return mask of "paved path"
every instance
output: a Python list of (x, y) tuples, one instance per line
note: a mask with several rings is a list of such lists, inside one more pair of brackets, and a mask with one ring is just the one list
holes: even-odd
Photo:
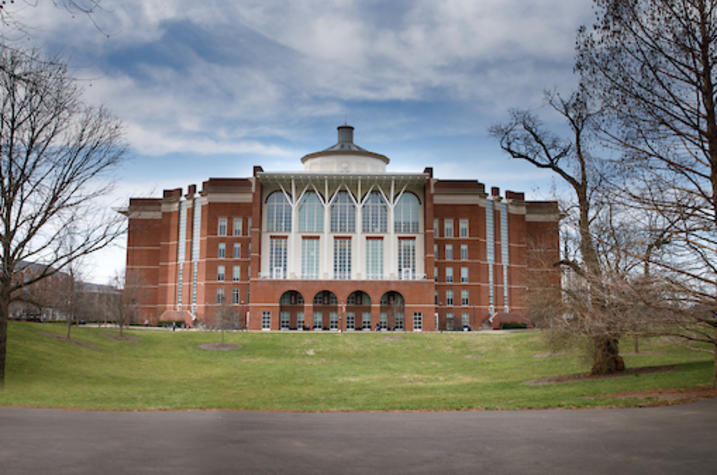
[(34, 473), (53, 474), (83, 473), (107, 475), (115, 473), (372, 473), (650, 473), (715, 473), (717, 462), (717, 399), (674, 407), (609, 410), (560, 410), (424, 413), (271, 413), (214, 411), (202, 412), (103, 412), (0, 408), (0, 474)]

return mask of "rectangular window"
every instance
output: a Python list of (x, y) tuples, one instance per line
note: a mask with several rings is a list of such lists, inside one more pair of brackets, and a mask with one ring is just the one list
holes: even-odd
[(434, 304), (437, 305), (438, 305), (439, 301), (438, 302), (439, 297), (438, 290), (435, 290), (434, 293)]
[(346, 315), (346, 327), (348, 331), (356, 330), (355, 329), (355, 313), (353, 312), (347, 312)]
[(333, 311), (329, 312), (330, 320), (330, 324), (329, 328), (332, 330), (337, 330), (338, 328), (338, 316), (337, 312)]
[(235, 304), (235, 305), (240, 303), (240, 296), (239, 289), (237, 288), (233, 288), (232, 291), (232, 303)]
[(465, 326), (469, 326), (470, 319), (469, 318), (469, 314), (467, 313), (463, 313), (461, 318), (462, 320), (462, 324), (465, 328)]
[(225, 279), (225, 266), (223, 265), (218, 265), (217, 268), (217, 280), (220, 281), (224, 281)]
[(226, 254), (226, 244), (224, 243), (220, 243), (218, 244), (218, 248), (217, 257), (220, 258), (225, 258)]
[(434, 267), (434, 281), (437, 282), (438, 280), (439, 273), (438, 270), (438, 266)]
[(445, 247), (445, 259), (448, 260), (452, 260), (453, 258), (453, 246), (450, 244), (446, 244)]
[(454, 326), (453, 313), (447, 313), (446, 316), (446, 329), (450, 331), (454, 329)]
[(399, 239), (398, 244), (398, 266), (399, 278), (403, 280), (414, 280), (416, 272), (415, 239)]
[(335, 238), (334, 241), (334, 279), (338, 279), (347, 280), (351, 278), (351, 239), (343, 239)]
[(218, 288), (216, 294), (216, 303), (219, 304), (223, 304), (224, 300), (224, 289), (222, 288)]
[(461, 244), (460, 251), (460, 256), (461, 260), (468, 260), (468, 245), (466, 244)]
[(271, 312), (269, 311), (266, 311), (262, 312), (262, 317), (261, 321), (262, 325), (262, 330), (270, 330), (271, 328)]
[(233, 246), (233, 258), (237, 258), (235, 259), (241, 258), (241, 243), (234, 243)]
[(370, 312), (363, 312), (362, 315), (362, 329), (371, 329), (371, 317)]
[(413, 317), (413, 331), (421, 331), (422, 329), (422, 312), (414, 312)]
[(233, 236), (241, 236), (242, 234), (242, 223), (243, 219), (240, 217), (234, 217), (233, 220)]
[(460, 219), (459, 222), (459, 236), (462, 237), (468, 237), (469, 235), (469, 223), (468, 219)]
[(287, 239), (283, 238), (270, 238), (270, 260), (269, 258), (271, 277), (273, 279), (282, 279), (286, 278), (287, 260)]
[(434, 259), (438, 259), (438, 244), (435, 244), (433, 245)]
[(434, 238), (438, 238), (439, 236), (439, 219), (437, 218), (433, 220), (433, 234)]
[(446, 273), (445, 280), (447, 282), (453, 282), (453, 268), (451, 267), (446, 267), (445, 272)]
[(444, 219), (444, 237), (453, 237), (453, 219)]
[(379, 323), (380, 327), (382, 330), (386, 330), (387, 328), (387, 313), (385, 312), (381, 312), (380, 315), (380, 319)]
[(448, 306), (452, 306), (454, 303), (454, 295), (453, 290), (449, 290), (451, 289), (447, 290), (446, 291), (446, 305)]
[(317, 279), (319, 272), (319, 239), (302, 239), (302, 255), (301, 259), (302, 267), (302, 279)]
[(316, 312), (316, 310), (313, 314), (313, 326), (312, 324), (313, 329), (318, 330), (322, 329), (323, 324), (322, 320), (323, 320), (322, 312)]
[(395, 325), (394, 330), (400, 331), (404, 330), (404, 317), (403, 313), (397, 313), (395, 316)]
[(233, 281), (237, 281), (241, 280), (241, 267), (237, 265), (234, 265), (232, 269), (232, 279)]
[(383, 279), (383, 239), (366, 239), (366, 266), (367, 278), (372, 280)]
[(287, 311), (284, 311), (280, 312), (280, 329), (284, 330), (288, 330), (290, 325), (290, 313)]
[(248, 224), (247, 227), (247, 235), (250, 236), (251, 236), (252, 218), (250, 217), (246, 219)]
[(305, 321), (304, 317), (304, 313), (303, 311), (299, 311), (298, 313), (297, 311), (297, 329), (302, 330), (304, 329)]
[(461, 304), (462, 306), (466, 306), (469, 305), (469, 292), (467, 289), (463, 289), (462, 291), (461, 289)]
[(218, 219), (218, 233), (217, 231), (218, 236), (226, 236), (227, 234), (227, 218), (225, 217), (221, 217), (219, 218)]
[(463, 283), (467, 283), (469, 281), (468, 272), (468, 267), (461, 267), (460, 281)]

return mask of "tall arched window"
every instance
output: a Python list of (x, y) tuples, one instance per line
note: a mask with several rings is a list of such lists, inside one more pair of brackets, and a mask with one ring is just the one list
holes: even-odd
[(272, 232), (291, 232), (291, 221), (292, 209), (287, 199), (283, 193), (279, 191), (273, 193), (267, 198), (266, 211), (267, 216), (266, 221), (266, 230)]
[(394, 231), (397, 233), (419, 233), (419, 218), (420, 206), (418, 198), (413, 193), (404, 193), (399, 200), (394, 210)]
[(347, 232), (351, 233), (355, 232), (355, 206), (347, 191), (339, 191), (331, 205), (331, 232)]
[(298, 211), (299, 227), (299, 232), (323, 232), (323, 217), (324, 209), (320, 200), (315, 192), (306, 192), (300, 202)]
[(372, 191), (363, 206), (362, 210), (363, 232), (368, 233), (383, 233), (387, 232), (387, 206), (383, 198), (379, 192)]

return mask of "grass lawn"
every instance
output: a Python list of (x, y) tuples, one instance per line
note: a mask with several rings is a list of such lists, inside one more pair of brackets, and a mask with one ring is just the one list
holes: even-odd
[[(589, 366), (576, 352), (545, 357), (549, 350), (539, 332), (414, 334), (388, 333), (226, 333), (226, 341), (242, 345), (236, 351), (206, 351), (199, 348), (201, 344), (220, 341), (219, 333), (136, 330), (127, 333), (138, 337), (133, 341), (119, 341), (106, 335), (118, 333), (113, 329), (73, 328), (73, 338), (87, 345), (74, 344), (42, 335), (42, 331), (63, 335), (63, 325), (10, 322), (6, 387), (0, 393), (0, 405), (119, 409), (194, 409), (217, 408), (315, 411), (344, 410), (504, 409), (558, 407), (623, 406), (660, 402), (655, 398), (602, 396), (621, 392), (711, 385), (712, 359), (709, 354), (690, 351), (663, 339), (641, 340), (641, 353), (624, 355), (628, 368), (663, 365), (680, 365), (676, 371), (541, 385), (523, 385), (526, 380), (588, 371)], [(632, 345), (626, 341), (622, 350), (631, 351)]]

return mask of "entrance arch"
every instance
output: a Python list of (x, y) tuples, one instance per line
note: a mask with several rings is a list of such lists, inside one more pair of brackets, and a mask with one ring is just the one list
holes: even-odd
[(280, 330), (290, 330), (303, 329), (304, 325), (304, 297), (297, 291), (292, 290), (284, 292), (280, 298)]
[(405, 330), (404, 301), (403, 295), (395, 291), (390, 291), (383, 294), (380, 301), (380, 325), (382, 329), (401, 331)]
[(370, 297), (366, 292), (358, 290), (351, 293), (348, 297), (346, 303), (346, 331), (360, 330), (371, 331), (371, 301)]
[(338, 330), (338, 301), (336, 296), (333, 292), (326, 290), (318, 292), (313, 299), (313, 315), (312, 330)]

